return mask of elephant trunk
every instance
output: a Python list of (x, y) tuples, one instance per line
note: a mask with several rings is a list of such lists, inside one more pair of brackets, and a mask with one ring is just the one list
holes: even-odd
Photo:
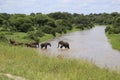
[(51, 44), (48, 45), (51, 47)]

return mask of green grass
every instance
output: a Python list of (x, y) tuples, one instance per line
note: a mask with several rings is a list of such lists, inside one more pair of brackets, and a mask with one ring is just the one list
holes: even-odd
[[(117, 72), (106, 70), (108, 69), (102, 69), (95, 66), (95, 65), (85, 61), (79, 60), (81, 61), (70, 59), (66, 59), (58, 57), (54, 58), (48, 57), (43, 53), (42, 54), (38, 54), (38, 51), (35, 49), (33, 49), (25, 47), (12, 46), (8, 44), (4, 43), (0, 43), (0, 73), (8, 73), (14, 75), (23, 77), (29, 80), (120, 80), (120, 74), (115, 73)], [(0, 80), (10, 80), (8, 79), (3, 79), (6, 77), (2, 76), (1, 75)]]
[(18, 42), (26, 42), (33, 41), (27, 37), (27, 33), (19, 32), (9, 32), (3, 31), (1, 32), (0, 33), (1, 34), (5, 35), (5, 36), (9, 41), (9, 39), (13, 39)]
[(41, 36), (40, 41), (43, 42), (47, 40), (53, 39), (54, 37), (50, 34), (45, 34), (46, 35), (42, 37)]
[(0, 80), (14, 80), (12, 79), (7, 78), (9, 77), (4, 76), (0, 76)]
[(113, 45), (111, 46), (115, 49), (120, 50), (120, 34), (111, 34), (107, 35), (111, 44)]

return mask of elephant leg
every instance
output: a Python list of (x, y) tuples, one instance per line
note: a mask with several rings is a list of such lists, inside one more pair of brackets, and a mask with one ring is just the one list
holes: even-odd
[(47, 49), (47, 46), (45, 46), (45, 49)]
[(60, 48), (62, 48), (64, 46), (62, 45)]
[(69, 49), (69, 45), (67, 45), (64, 47)]
[(69, 49), (70, 49), (69, 45), (68, 48)]
[(68, 44), (67, 48), (70, 49), (69, 45)]
[(41, 50), (44, 46), (41, 45)]

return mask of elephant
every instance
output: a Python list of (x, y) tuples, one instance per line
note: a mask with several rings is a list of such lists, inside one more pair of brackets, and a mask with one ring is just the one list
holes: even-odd
[(18, 45), (19, 46), (23, 46), (24, 43), (19, 43), (12, 39), (8, 40), (10, 41), (10, 44), (17, 46)]
[(61, 45), (60, 48), (64, 47), (70, 49), (69, 44), (68, 42), (60, 41), (58, 43), (58, 47), (57, 47), (58, 49), (60, 44)]
[(31, 45), (36, 46), (36, 49), (38, 47), (39, 49), (39, 42), (34, 42), (30, 43)]
[(14, 45), (16, 43), (15, 40), (11, 39), (9, 40), (10, 42), (10, 44)]
[(30, 43), (26, 43), (24, 44), (28, 47), (35, 48), (39, 48), (39, 42), (32, 42)]
[(47, 42), (43, 43), (41, 43), (40, 47), (41, 45), (41, 50), (43, 48), (47, 49), (48, 44), (51, 48), (51, 44)]
[(36, 48), (38, 47), (35, 45), (30, 44), (32, 43), (25, 43), (25, 44), (27, 47)]

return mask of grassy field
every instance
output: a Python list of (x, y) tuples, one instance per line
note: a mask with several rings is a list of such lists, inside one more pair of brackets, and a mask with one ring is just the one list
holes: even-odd
[(109, 40), (112, 45), (113, 48), (119, 50), (120, 50), (120, 34), (109, 34), (111, 35), (107, 35)]
[[(85, 61), (80, 60), (80, 61), (70, 59), (66, 59), (59, 57), (54, 58), (48, 57), (43, 53), (42, 54), (38, 54), (38, 51), (35, 49), (28, 48), (26, 47), (12, 46), (9, 44), (4, 43), (0, 43), (0, 73), (8, 73), (14, 75), (23, 77), (27, 79), (28, 80), (120, 80), (120, 74), (118, 74), (114, 71), (110, 71), (106, 69), (102, 69), (95, 66), (95, 65)], [(0, 76), (0, 80), (12, 80), (4, 76)]]

